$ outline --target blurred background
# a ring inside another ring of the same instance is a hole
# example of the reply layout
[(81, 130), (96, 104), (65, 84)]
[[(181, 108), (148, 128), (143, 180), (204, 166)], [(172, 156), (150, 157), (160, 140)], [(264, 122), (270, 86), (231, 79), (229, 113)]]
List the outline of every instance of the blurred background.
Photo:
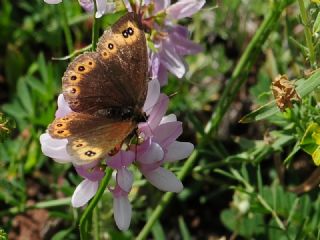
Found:
[[(306, 59), (304, 45), (304, 27), (300, 20), (298, 3), (294, 3), (284, 11), (261, 50), (261, 54), (250, 71), (246, 82), (226, 113), (217, 137), (212, 139), (203, 148), (194, 168), (184, 181), (185, 189), (174, 198), (152, 230), (151, 239), (319, 239), (319, 222), (318, 171), (309, 155), (295, 147), (301, 139), (307, 126), (306, 122), (317, 112), (315, 100), (310, 100), (306, 107), (301, 106), (273, 118), (249, 124), (240, 124), (239, 120), (254, 109), (272, 99), (270, 88), (272, 79), (279, 74), (286, 74), (293, 78), (306, 76), (311, 67)], [(92, 17), (81, 9), (77, 1), (65, 0), (60, 5), (46, 5), (43, 0), (21, 1), (0, 0), (0, 120), (0, 226), (3, 239), (35, 240), (40, 239), (79, 239), (78, 222), (82, 210), (71, 208), (70, 199), (75, 188), (82, 180), (70, 164), (62, 165), (42, 155), (39, 138), (54, 118), (57, 97), (61, 90), (61, 79), (69, 61), (51, 59), (67, 56), (69, 50), (65, 38), (66, 27), (70, 30), (72, 40), (71, 49), (79, 49), (91, 44)], [(162, 90), (169, 95), (178, 92), (170, 101), (169, 113), (175, 113), (183, 123), (184, 133), (178, 140), (191, 142), (195, 145), (212, 113), (237, 62), (264, 18), (271, 10), (272, 1), (240, 0), (208, 1), (203, 10), (190, 19), (182, 20), (182, 24), (188, 26), (193, 40), (204, 46), (204, 52), (187, 58), (190, 70), (181, 81), (170, 75), (169, 84)], [(163, 194), (148, 183), (135, 170), (135, 182), (130, 197), (133, 207), (133, 215), (130, 230), (126, 232), (119, 232), (114, 223), (112, 209), (112, 195), (106, 192), (94, 214), (92, 231), (101, 239), (133, 239), (141, 229)], [(305, 0), (311, 22), (315, 20), (320, 8), (315, 4)], [(112, 14), (103, 17), (100, 32), (114, 21)], [(178, 172), (184, 162), (169, 166), (173, 172)], [(316, 52), (319, 47), (315, 40)]]

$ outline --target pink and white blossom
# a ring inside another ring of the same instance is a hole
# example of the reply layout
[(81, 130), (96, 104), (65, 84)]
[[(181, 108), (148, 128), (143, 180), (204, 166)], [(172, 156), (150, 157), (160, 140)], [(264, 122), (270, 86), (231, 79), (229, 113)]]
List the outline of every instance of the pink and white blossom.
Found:
[[(97, 8), (97, 10), (95, 14), (95, 17), (98, 18), (102, 17), (103, 15), (107, 13), (112, 12), (115, 10), (115, 6), (114, 2), (109, 2), (106, 0), (96, 0)], [(78, 0), (80, 5), (85, 11), (89, 12), (93, 12), (94, 8), (94, 4), (93, 0)], [(45, 0), (43, 1), (49, 4), (57, 4), (62, 2), (62, 0)]]
[[(175, 75), (176, 77), (181, 78), (185, 75), (188, 67), (184, 60), (184, 56), (198, 53), (202, 51), (202, 48), (199, 44), (195, 43), (189, 39), (189, 33), (186, 27), (176, 24), (175, 21), (186, 17), (190, 17), (201, 9), (205, 5), (205, 0), (180, 0), (171, 5), (171, 0), (158, 0), (156, 1), (143, 1), (142, 6), (150, 6), (149, 11), (144, 11), (145, 19), (142, 20), (147, 26), (158, 33), (154, 35), (154, 42), (155, 50), (151, 55), (150, 61), (152, 64), (152, 75), (156, 76), (162, 86), (167, 84), (168, 78), (168, 71)], [(129, 0), (124, 1), (128, 11), (133, 11), (133, 9), (139, 9), (139, 7), (133, 8), (130, 4)], [(140, 0), (135, 0), (136, 6), (140, 6)], [(163, 20), (153, 21), (151, 19), (158, 17)]]

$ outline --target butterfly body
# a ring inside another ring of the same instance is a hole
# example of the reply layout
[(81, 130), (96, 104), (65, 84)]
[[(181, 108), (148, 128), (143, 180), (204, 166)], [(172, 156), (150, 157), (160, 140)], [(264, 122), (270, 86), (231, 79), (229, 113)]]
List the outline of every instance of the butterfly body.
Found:
[(109, 29), (104, 32), (97, 45), (97, 51), (85, 53), (77, 57), (68, 67), (62, 79), (63, 96), (73, 112), (62, 118), (57, 118), (48, 128), (50, 135), (54, 138), (68, 138), (67, 152), (75, 159), (75, 163), (81, 165), (103, 158), (109, 153), (118, 148), (137, 127), (137, 123), (146, 119), (142, 109), (146, 98), (147, 88), (148, 61), (146, 41), (144, 33), (135, 14), (129, 13), (124, 16)]

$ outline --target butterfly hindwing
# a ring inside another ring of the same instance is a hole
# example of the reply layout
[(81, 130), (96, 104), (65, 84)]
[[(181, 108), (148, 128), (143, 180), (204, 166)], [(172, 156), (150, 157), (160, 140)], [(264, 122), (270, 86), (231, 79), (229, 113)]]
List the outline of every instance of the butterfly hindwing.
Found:
[(135, 126), (133, 122), (129, 120), (123, 121), (101, 118), (79, 113), (71, 113), (62, 118), (57, 118), (48, 128), (50, 135), (54, 138), (68, 138), (67, 151), (75, 160), (75, 163), (80, 165), (89, 163), (96, 160), (104, 158), (111, 151), (116, 147), (121, 145), (128, 135), (134, 130)]

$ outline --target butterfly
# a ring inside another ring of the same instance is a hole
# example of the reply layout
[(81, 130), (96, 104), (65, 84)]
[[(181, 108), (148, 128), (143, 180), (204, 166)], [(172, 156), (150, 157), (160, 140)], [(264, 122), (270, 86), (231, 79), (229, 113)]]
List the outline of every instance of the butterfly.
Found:
[(61, 118), (57, 118), (49, 125), (48, 130), (51, 137), (59, 139), (68, 138), (67, 151), (74, 160), (76, 164), (81, 165), (103, 158), (116, 149), (137, 129), (137, 123), (146, 119), (142, 109), (145, 101), (147, 92), (148, 60), (146, 40), (144, 32), (136, 14), (128, 13), (122, 17), (110, 28), (105, 31), (97, 44), (97, 50), (80, 55), (70, 63), (62, 79), (63, 96), (73, 112)]

